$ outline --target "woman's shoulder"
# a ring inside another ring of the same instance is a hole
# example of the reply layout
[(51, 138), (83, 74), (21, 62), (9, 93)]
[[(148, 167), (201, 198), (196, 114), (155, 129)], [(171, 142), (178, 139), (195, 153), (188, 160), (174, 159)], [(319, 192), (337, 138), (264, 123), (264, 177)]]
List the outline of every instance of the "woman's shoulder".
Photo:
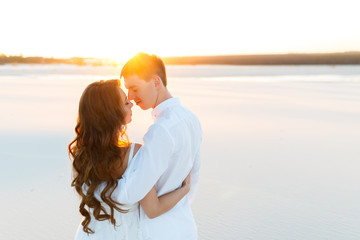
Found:
[[(131, 143), (130, 146), (132, 146), (128, 149), (134, 148), (133, 149), (132, 151), (130, 150), (128, 154), (129, 154), (128, 156), (128, 160), (129, 158), (130, 160), (134, 158), (136, 154), (141, 147), (142, 145), (138, 143)], [(130, 153), (132, 152), (132, 155), (130, 156)]]
[[(130, 149), (133, 148), (133, 149), (129, 151), (127, 159), (127, 166), (125, 171), (122, 176), (123, 177), (125, 177), (128, 173), (128, 172), (132, 170), (130, 170), (131, 166), (135, 165), (133, 164), (133, 160), (136, 154), (142, 145), (138, 143), (131, 143), (130, 145)], [(132, 155), (129, 154), (132, 153)]]
[(133, 143), (135, 144), (134, 149), (134, 157), (135, 155), (141, 147), (143, 145), (138, 143), (137, 143)]

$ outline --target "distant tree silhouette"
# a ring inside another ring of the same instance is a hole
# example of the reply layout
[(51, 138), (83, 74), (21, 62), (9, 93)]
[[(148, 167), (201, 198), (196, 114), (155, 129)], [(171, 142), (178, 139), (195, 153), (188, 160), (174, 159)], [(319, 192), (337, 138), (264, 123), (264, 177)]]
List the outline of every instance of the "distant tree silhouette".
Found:
[[(194, 65), (198, 64), (221, 65), (321, 65), (331, 65), (360, 64), (360, 52), (346, 52), (344, 53), (310, 54), (287, 54), (265, 55), (238, 55), (216, 56), (196, 56), (174, 57), (165, 57), (164, 60), (166, 64), (180, 65)], [(76, 57), (65, 59), (38, 57), (24, 57), (21, 55), (16, 56), (1, 54), (0, 57), (0, 64), (72, 64), (82, 66), (86, 65), (99, 66), (105, 65), (116, 66), (117, 64), (115, 61), (92, 58), (86, 58)]]

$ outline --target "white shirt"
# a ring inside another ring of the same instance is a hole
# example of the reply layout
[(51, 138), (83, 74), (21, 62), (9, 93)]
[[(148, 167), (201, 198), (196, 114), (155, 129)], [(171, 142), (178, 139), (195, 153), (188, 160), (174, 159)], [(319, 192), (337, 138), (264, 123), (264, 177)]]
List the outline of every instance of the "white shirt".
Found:
[(190, 202), (194, 197), (198, 182), (200, 165), (200, 145), (202, 138), (202, 132), (200, 123), (197, 117), (188, 109), (182, 106), (178, 98), (170, 98), (157, 106), (152, 112), (154, 123), (148, 130), (144, 137), (144, 144), (137, 153), (132, 164), (124, 174), (122, 179), (118, 180), (119, 185), (113, 195), (118, 202), (125, 204), (133, 204), (141, 200), (151, 189), (155, 185), (159, 196), (172, 191), (180, 187), (182, 182), (191, 170), (191, 189), (188, 195), (178, 202), (176, 206), (169, 211), (158, 217), (153, 219), (149, 219), (141, 208), (140, 211), (140, 219), (143, 233), (145, 239), (168, 240), (188, 240), (197, 239), (197, 230), (190, 206)]

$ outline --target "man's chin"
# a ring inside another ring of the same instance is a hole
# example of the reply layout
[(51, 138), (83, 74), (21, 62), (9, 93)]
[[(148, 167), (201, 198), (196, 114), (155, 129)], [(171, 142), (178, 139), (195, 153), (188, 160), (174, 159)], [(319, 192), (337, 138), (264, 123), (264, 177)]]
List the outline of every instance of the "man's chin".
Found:
[(142, 110), (147, 110), (151, 107), (146, 106), (141, 103), (138, 105)]

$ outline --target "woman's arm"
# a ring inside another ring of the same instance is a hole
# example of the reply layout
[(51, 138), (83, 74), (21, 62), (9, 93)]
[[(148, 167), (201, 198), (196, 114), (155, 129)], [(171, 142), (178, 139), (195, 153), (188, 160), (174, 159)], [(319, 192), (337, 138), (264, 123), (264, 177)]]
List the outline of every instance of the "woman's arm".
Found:
[(163, 195), (158, 198), (155, 186), (151, 189), (149, 193), (140, 201), (140, 203), (147, 216), (151, 219), (155, 218), (168, 211), (172, 208), (189, 192), (191, 183), (191, 177), (190, 172), (183, 182), (182, 187), (169, 193)]

